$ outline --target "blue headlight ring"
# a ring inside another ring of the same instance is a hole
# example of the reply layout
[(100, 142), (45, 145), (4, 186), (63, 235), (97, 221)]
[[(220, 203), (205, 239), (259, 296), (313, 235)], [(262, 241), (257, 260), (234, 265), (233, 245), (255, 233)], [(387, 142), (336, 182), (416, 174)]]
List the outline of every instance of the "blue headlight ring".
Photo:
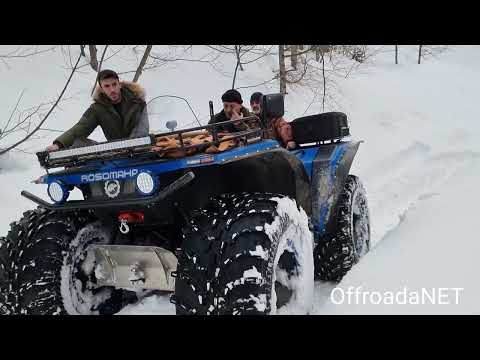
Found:
[[(51, 200), (58, 204), (65, 202), (68, 197), (70, 193), (71, 188), (67, 187), (63, 182), (56, 180), (49, 182), (47, 188), (47, 192)], [(57, 183), (61, 187), (63, 194), (62, 199), (58, 201), (53, 198), (50, 192), (50, 185), (54, 183)]]

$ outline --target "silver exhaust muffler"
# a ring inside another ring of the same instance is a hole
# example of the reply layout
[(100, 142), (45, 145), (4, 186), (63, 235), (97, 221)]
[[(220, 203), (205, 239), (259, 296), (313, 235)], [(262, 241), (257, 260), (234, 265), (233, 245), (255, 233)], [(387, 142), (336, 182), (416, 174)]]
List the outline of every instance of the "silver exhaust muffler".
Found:
[(174, 291), (175, 287), (175, 279), (171, 274), (176, 270), (178, 262), (176, 256), (171, 252), (161, 247), (149, 246), (119, 245), (90, 245), (88, 249), (94, 252), (96, 261), (95, 274), (98, 286), (110, 286), (132, 290), (150, 289), (154, 289), (166, 291)]

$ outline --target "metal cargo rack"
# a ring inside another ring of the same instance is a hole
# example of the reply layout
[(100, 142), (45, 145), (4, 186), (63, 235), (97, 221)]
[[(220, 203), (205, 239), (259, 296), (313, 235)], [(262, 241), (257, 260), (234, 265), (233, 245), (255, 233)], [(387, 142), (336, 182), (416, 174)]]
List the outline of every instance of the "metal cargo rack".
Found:
[[(266, 137), (267, 131), (263, 125), (262, 119), (254, 115), (237, 120), (233, 120), (191, 128), (164, 133), (150, 134), (149, 136), (135, 139), (125, 139), (109, 142), (104, 142), (89, 146), (81, 147), (50, 152), (44, 151), (36, 153), (41, 166), (47, 169), (61, 167), (72, 167), (84, 165), (89, 161), (98, 160), (104, 161), (111, 160), (126, 159), (141, 156), (147, 158), (162, 158), (167, 152), (178, 151), (183, 152), (186, 154), (194, 150), (207, 148), (213, 145), (217, 146), (224, 141), (236, 140), (240, 146), (260, 141)], [(178, 140), (180, 145), (174, 148), (160, 149), (155, 149), (158, 138), (176, 136), (172, 139)], [(193, 135), (201, 135), (199, 134), (212, 135), (212, 141), (207, 142), (200, 144), (186, 145), (187, 139)], [(231, 132), (220, 131), (222, 126), (240, 122), (247, 125), (248, 129), (243, 131)], [(218, 135), (223, 133), (225, 135), (223, 138)]]

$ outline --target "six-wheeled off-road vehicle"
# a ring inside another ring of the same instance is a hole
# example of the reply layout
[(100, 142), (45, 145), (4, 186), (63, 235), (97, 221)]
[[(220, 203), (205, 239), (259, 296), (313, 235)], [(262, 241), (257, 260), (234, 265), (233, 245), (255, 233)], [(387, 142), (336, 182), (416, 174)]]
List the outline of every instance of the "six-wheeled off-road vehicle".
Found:
[[(272, 138), (269, 121), (284, 114), (283, 96), (278, 93), (263, 96), (263, 117), (251, 116), (240, 121), (247, 125), (246, 130), (228, 133), (221, 132), (220, 127), (232, 121), (148, 136), (50, 152), (36, 153), (46, 173), (35, 182), (46, 185), (51, 203), (23, 190), (22, 195), (39, 205), (36, 209), (25, 212), (20, 220), (13, 223), (6, 237), (0, 239), (0, 312), (11, 314), (113, 314), (153, 292), (172, 292), (171, 300), (178, 314), (242, 314), (309, 313), (312, 304), (314, 278), (338, 282), (369, 248), (370, 233), (367, 201), (361, 181), (349, 171), (360, 142), (351, 141), (346, 115), (338, 112), (325, 113), (299, 118), (291, 122), (296, 148), (288, 151)], [(83, 199), (73, 200), (68, 197), (75, 187), (81, 191)]]

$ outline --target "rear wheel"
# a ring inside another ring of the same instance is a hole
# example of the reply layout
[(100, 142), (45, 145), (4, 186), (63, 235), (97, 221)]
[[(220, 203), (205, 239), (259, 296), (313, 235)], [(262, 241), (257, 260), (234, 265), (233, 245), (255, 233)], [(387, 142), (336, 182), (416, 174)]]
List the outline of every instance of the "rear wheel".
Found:
[(319, 243), (315, 250), (315, 272), (320, 280), (339, 282), (345, 275), (370, 249), (370, 226), (368, 205), (365, 190), (358, 177), (352, 175), (348, 175), (343, 191), (340, 196), (338, 204), (337, 221), (337, 231), (335, 235)]

